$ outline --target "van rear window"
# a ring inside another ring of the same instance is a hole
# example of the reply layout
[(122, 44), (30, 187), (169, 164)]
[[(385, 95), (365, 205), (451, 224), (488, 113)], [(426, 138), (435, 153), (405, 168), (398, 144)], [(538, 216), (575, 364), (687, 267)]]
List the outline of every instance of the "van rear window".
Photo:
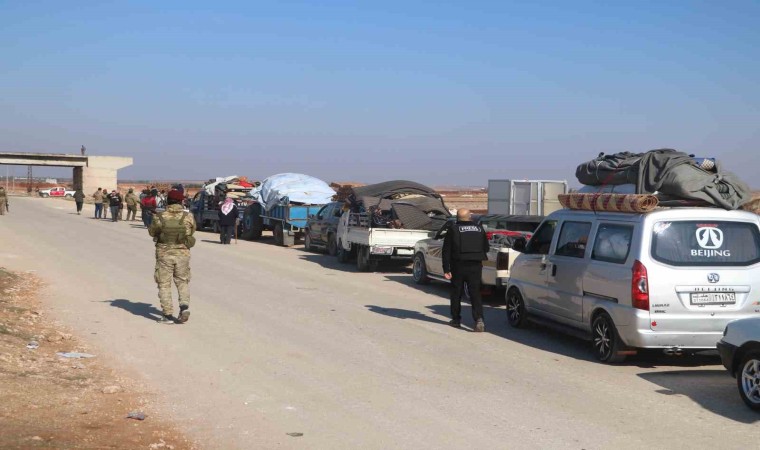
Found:
[(663, 221), (655, 223), (653, 230), (652, 249), (652, 255), (654, 259), (660, 262), (676, 266), (748, 266), (760, 262), (760, 233), (756, 224), (743, 222), (711, 221)]

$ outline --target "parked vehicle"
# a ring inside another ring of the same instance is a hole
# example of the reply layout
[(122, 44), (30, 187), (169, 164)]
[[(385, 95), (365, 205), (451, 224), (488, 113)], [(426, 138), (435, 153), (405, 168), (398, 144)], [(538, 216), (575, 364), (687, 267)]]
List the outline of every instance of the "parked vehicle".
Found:
[(558, 200), (558, 195), (568, 193), (567, 181), (533, 180), (488, 180), (488, 213), (506, 215), (536, 215), (545, 216), (563, 208)]
[(256, 240), (260, 239), (264, 230), (270, 230), (274, 233), (275, 244), (282, 246), (293, 246), (295, 241), (304, 237), (304, 231), (309, 217), (318, 213), (324, 205), (330, 202), (335, 192), (328, 184), (321, 180), (307, 175), (290, 173), (286, 173), (271, 176), (266, 179), (251, 192), (254, 202), (246, 208), (243, 220), (243, 232), (245, 238)]
[[(477, 223), (483, 226), (490, 244), (490, 250), (487, 255), (489, 260), (483, 262), (482, 281), (483, 285), (495, 287), (499, 289), (506, 287), (506, 283), (509, 277), (509, 270), (519, 253), (512, 248), (515, 239), (522, 237), (528, 239), (532, 236), (532, 232), (541, 222), (543, 218), (536, 216), (519, 216), (487, 215), (474, 218)], [(413, 279), (418, 284), (426, 284), (433, 280), (449, 283), (444, 277), (442, 261), (443, 240), (452, 220), (441, 228), (433, 237), (419, 241), (415, 245), (415, 253), (413, 265)]]
[(44, 198), (53, 197), (64, 198), (72, 198), (76, 192), (74, 190), (70, 190), (63, 187), (54, 187), (51, 188), (39, 190), (38, 194)]
[[(732, 376), (736, 378), (740, 397), (748, 407), (756, 411), (760, 411), (760, 317), (755, 317), (729, 322), (725, 329), (723, 337), (717, 345), (723, 364)], [(755, 304), (755, 312), (760, 314), (760, 305)]]
[(415, 253), (415, 244), (419, 241), (433, 236), (451, 215), (440, 196), (429, 187), (408, 181), (400, 180), (353, 188), (353, 192), (349, 197), (350, 211), (344, 212), (339, 222), (337, 233), (338, 239), (338, 257), (341, 262), (347, 262), (352, 256), (356, 255), (357, 267), (360, 271), (375, 270), (381, 260), (411, 261)]
[(638, 348), (655, 348), (673, 354), (714, 348), (728, 322), (757, 314), (758, 307), (749, 293), (760, 291), (760, 218), (755, 214), (711, 208), (671, 208), (638, 214), (561, 210), (547, 217), (527, 244), (521, 239), (513, 247), (522, 253), (512, 266), (506, 297), (508, 323), (514, 327), (522, 327), (530, 317), (590, 333), (596, 358), (606, 362), (619, 362)]
[[(210, 230), (216, 233), (220, 233), (219, 220), (219, 212), (220, 204), (224, 197), (223, 195), (210, 195), (204, 190), (200, 190), (192, 199), (189, 210), (194, 216), (198, 230)], [(239, 218), (238, 233), (242, 236), (244, 214), (246, 206), (252, 202), (252, 198), (243, 196), (234, 198), (238, 208), (238, 214)]]
[(331, 202), (320, 209), (315, 215), (311, 215), (307, 221), (304, 231), (304, 245), (306, 250), (310, 251), (318, 249), (325, 249), (332, 256), (336, 256), (338, 251), (337, 238), (337, 230), (340, 219), (343, 212), (343, 202)]

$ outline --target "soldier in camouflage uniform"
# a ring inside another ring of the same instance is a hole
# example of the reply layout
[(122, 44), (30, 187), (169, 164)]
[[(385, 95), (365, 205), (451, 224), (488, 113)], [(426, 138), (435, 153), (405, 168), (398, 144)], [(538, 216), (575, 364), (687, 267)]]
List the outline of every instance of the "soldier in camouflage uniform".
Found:
[(8, 197), (4, 187), (0, 186), (0, 215), (4, 215), (6, 211), (8, 208)]
[(183, 196), (179, 191), (171, 190), (168, 196), (168, 206), (166, 211), (156, 215), (149, 228), (149, 233), (156, 243), (156, 259), (155, 280), (158, 285), (159, 298), (163, 314), (158, 323), (174, 323), (172, 293), (171, 284), (173, 279), (179, 294), (180, 313), (177, 320), (180, 324), (188, 321), (190, 315), (189, 306), (190, 297), (188, 285), (191, 277), (190, 264), (190, 249), (195, 243), (194, 234), (196, 227), (192, 214), (185, 212), (182, 206)]

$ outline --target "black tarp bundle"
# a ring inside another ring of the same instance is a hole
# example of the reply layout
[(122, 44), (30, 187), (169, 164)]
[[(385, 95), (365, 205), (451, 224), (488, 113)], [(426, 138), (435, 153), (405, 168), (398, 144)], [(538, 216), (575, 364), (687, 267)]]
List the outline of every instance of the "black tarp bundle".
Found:
[(440, 195), (430, 188), (415, 182), (400, 180), (395, 180), (366, 186), (354, 187), (347, 200), (353, 212), (363, 210), (369, 213), (372, 225), (379, 227), (401, 227), (406, 229), (427, 230), (438, 230), (450, 215)]
[(729, 210), (737, 209), (751, 199), (751, 192), (748, 186), (732, 173), (724, 171), (717, 161), (710, 170), (702, 168), (692, 155), (670, 149), (660, 149), (642, 153), (623, 152), (609, 155), (601, 154), (593, 160), (583, 163), (577, 167), (576, 174), (578, 181), (585, 185), (595, 186), (629, 184), (635, 184), (637, 194), (649, 194), (658, 193), (662, 204), (714, 205)]

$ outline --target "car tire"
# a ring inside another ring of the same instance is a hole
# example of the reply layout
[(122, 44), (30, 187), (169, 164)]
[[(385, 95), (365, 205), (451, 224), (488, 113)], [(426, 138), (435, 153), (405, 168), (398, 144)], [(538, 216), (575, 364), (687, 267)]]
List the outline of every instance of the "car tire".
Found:
[(737, 384), (740, 396), (746, 405), (751, 409), (756, 411), (760, 411), (760, 350), (752, 350), (743, 356), (737, 372)]
[(311, 252), (314, 251), (314, 247), (312, 245), (312, 238), (311, 238), (309, 230), (308, 229), (304, 231), (304, 248), (307, 252)]
[(370, 270), (369, 247), (367, 246), (360, 246), (357, 250), (357, 270), (360, 272), (366, 272)]
[(338, 252), (337, 240), (336, 239), (335, 235), (331, 233), (331, 234), (328, 235), (328, 240), (327, 251), (330, 256), (337, 256)]
[(66, 193), (65, 198), (70, 199), (73, 197), (71, 194), (67, 194)]
[(423, 285), (429, 284), (430, 280), (426, 266), (424, 255), (420, 253), (417, 253), (414, 258), (412, 271), (413, 279), (416, 284)]
[(605, 311), (596, 315), (592, 323), (592, 342), (595, 358), (601, 362), (613, 364), (623, 362), (627, 356), (619, 353), (624, 347), (612, 319)]
[(506, 292), (505, 296), (507, 320), (509, 325), (514, 328), (524, 328), (527, 323), (527, 312), (524, 299), (518, 288), (513, 288)]
[(44, 193), (40, 195), (44, 198), (46, 198), (50, 197), (50, 195), (46, 193)]
[(339, 241), (338, 243), (337, 258), (340, 263), (348, 263), (350, 259), (350, 251), (344, 249), (342, 243)]

